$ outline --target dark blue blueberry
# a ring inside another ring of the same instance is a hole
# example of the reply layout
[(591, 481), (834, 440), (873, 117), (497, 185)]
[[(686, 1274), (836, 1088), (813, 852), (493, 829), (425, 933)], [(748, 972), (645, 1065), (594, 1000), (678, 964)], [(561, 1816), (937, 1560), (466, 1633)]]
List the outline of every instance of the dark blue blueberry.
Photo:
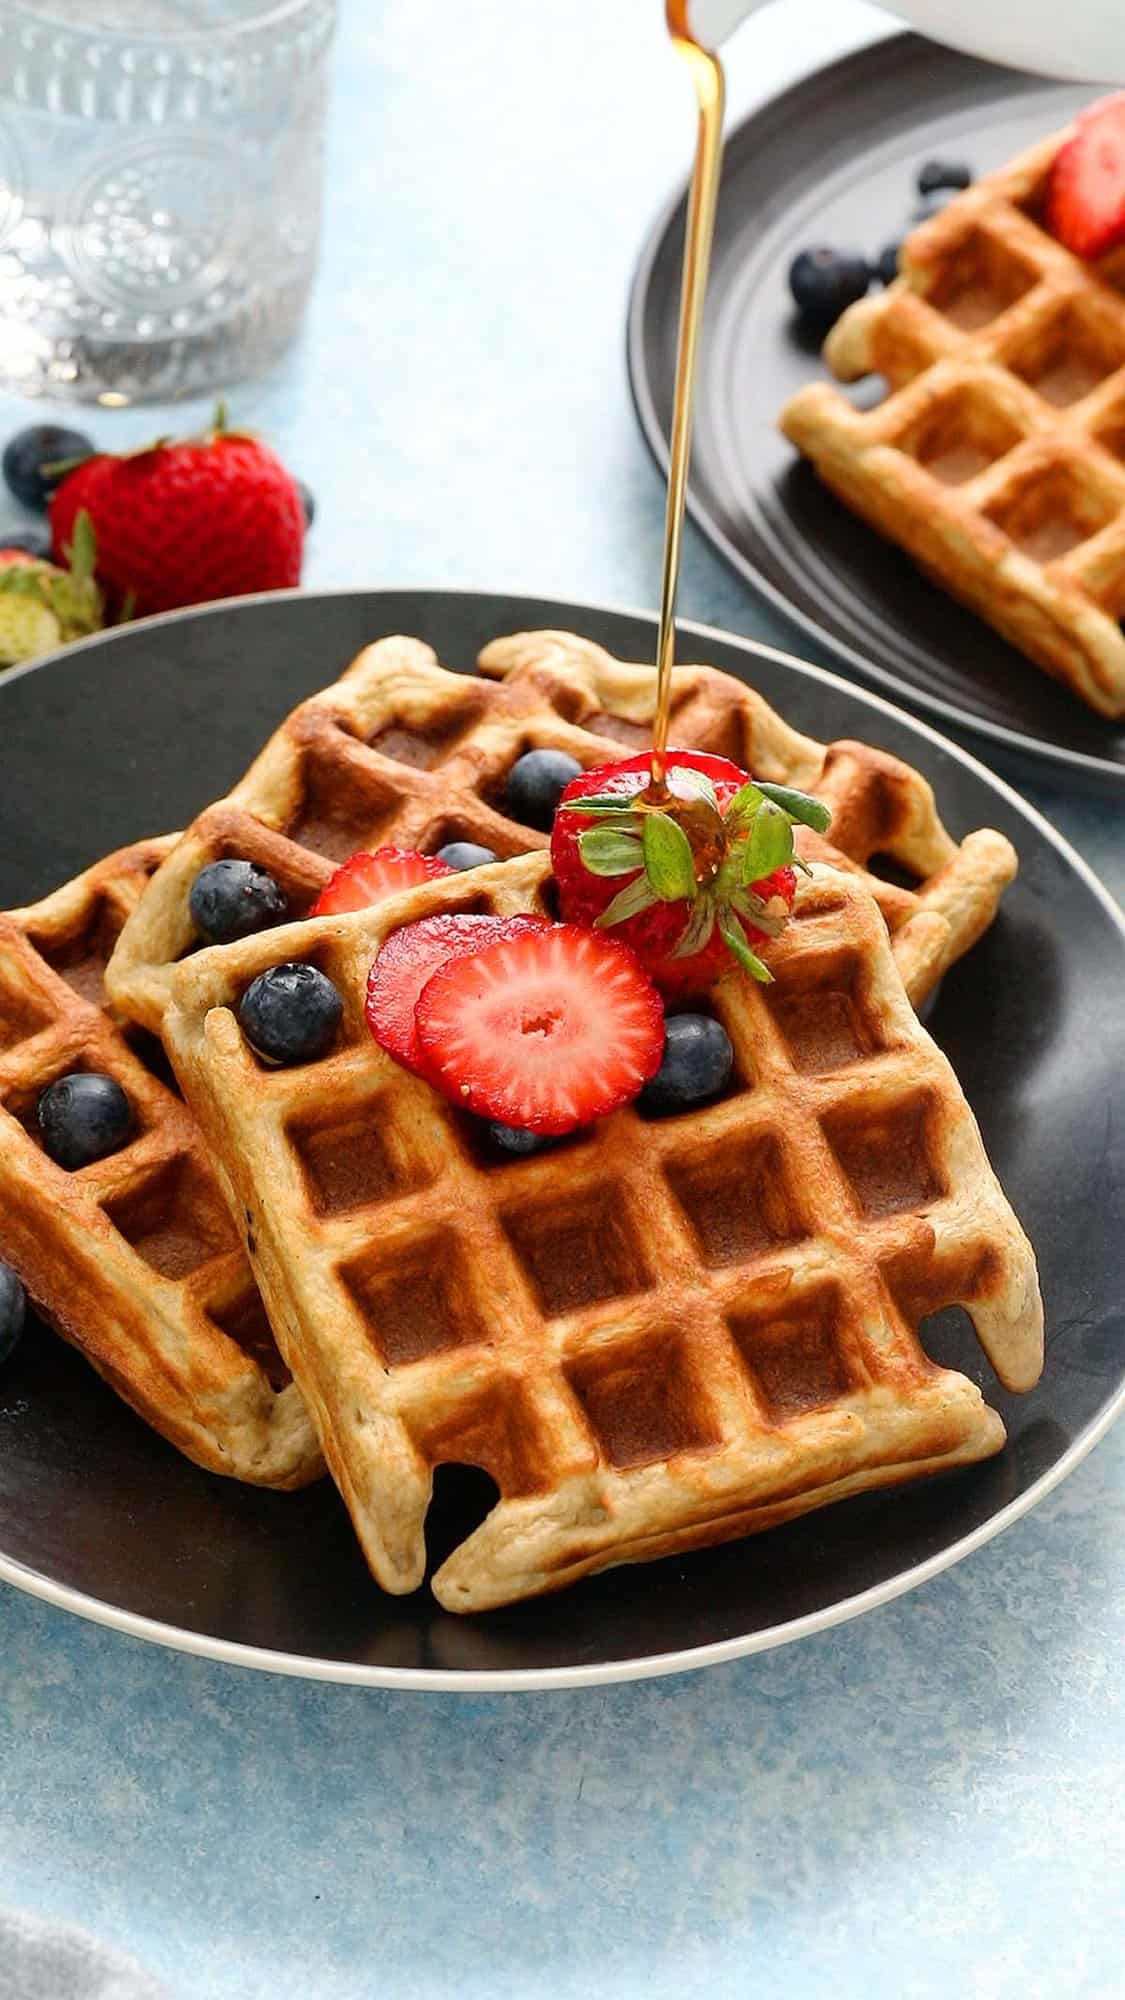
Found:
[(874, 267), (876, 276), (884, 286), (889, 286), (898, 277), (901, 243), (895, 242), (885, 246), (880, 253)]
[(14, 1270), (6, 1264), (0, 1262), (0, 1366), (7, 1362), (18, 1345), (24, 1330), (26, 1315), (26, 1296), (23, 1285)]
[(947, 162), (939, 160), (930, 160), (923, 164), (917, 175), (917, 187), (919, 195), (926, 197), (940, 190), (962, 190), (970, 186), (974, 176), (972, 168), (963, 162)]
[(309, 486), (299, 478), (296, 482), (300, 496), (305, 520), (306, 529), (310, 529), (314, 522), (317, 510), (315, 496)]
[(550, 1148), (558, 1143), (556, 1137), (536, 1133), (523, 1128), (516, 1127), (497, 1122), (489, 1122), (488, 1133), (494, 1144), (506, 1153), (516, 1157), (527, 1157)]
[(42, 1092), (37, 1103), (37, 1122), (45, 1151), (56, 1163), (68, 1170), (74, 1171), (121, 1149), (133, 1131), (133, 1115), (129, 1100), (119, 1083), (108, 1075), (92, 1072), (75, 1072), (59, 1078)]
[(60, 462), (89, 458), (96, 449), (86, 434), (56, 425), (33, 425), (15, 434), (5, 447), (1, 463), (4, 478), (11, 492), (24, 506), (44, 512), (51, 495), (65, 474), (45, 473), (43, 467)]
[(581, 774), (583, 768), (573, 756), (555, 749), (545, 748), (528, 751), (518, 759), (509, 772), (506, 787), (504, 809), (509, 816), (521, 824), (546, 832), (550, 831), (559, 800), (566, 785)]
[(659, 1071), (641, 1092), (637, 1106), (646, 1115), (662, 1115), (682, 1111), (719, 1095), (729, 1083), (733, 1067), (733, 1048), (723, 1025), (712, 1017), (685, 1013), (668, 1018), (664, 1053)]
[(42, 560), (50, 560), (52, 553), (52, 543), (50, 535), (45, 529), (32, 528), (9, 531), (0, 530), (0, 552), (11, 550), (18, 550)]
[(846, 308), (865, 295), (870, 283), (870, 270), (866, 259), (854, 252), (838, 251), (825, 245), (798, 253), (789, 268), (789, 285), (794, 300), (805, 320), (826, 331)]
[(453, 840), (437, 850), (437, 857), (456, 870), (465, 871), (495, 863), (498, 857), (494, 851), (487, 847), (471, 841)]
[(288, 905), (285, 893), (271, 875), (251, 862), (235, 859), (225, 859), (206, 865), (194, 880), (189, 897), (190, 914), (197, 929), (207, 943), (218, 944), (247, 936), (282, 920), (287, 913)]
[(312, 1060), (324, 1054), (334, 1040), (342, 1018), (343, 1006), (341, 995), (330, 979), (311, 964), (296, 962), (273, 967), (259, 975), (246, 990), (238, 1009), (238, 1020), (249, 1042), (267, 1061), (287, 1065)]

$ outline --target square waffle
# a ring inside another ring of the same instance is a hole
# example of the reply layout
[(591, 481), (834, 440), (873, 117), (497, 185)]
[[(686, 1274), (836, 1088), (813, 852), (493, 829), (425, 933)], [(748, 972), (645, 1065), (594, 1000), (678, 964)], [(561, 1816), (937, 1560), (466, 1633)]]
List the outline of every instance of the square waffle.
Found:
[[(448, 672), (429, 648), (412, 638), (390, 637), (367, 648), (337, 683), (302, 704), (285, 720), (230, 797), (205, 809), (161, 868), (120, 938), (107, 974), (112, 1000), (128, 1018), (159, 1031), (177, 962), (197, 944), (187, 902), (191, 884), (205, 863), (231, 855), (258, 862), (283, 885), (293, 918), (305, 914), (339, 862), (358, 849), (392, 843), (431, 852), (454, 838), (480, 842), (504, 858), (548, 846), (548, 836), (505, 817), (502, 793), (510, 766), (529, 748), (550, 746), (570, 752), (586, 769), (650, 743), (655, 681), (651, 666), (629, 665), (571, 634), (546, 632), (497, 640), (482, 653), (480, 677)], [(915, 770), (884, 752), (853, 741), (823, 746), (791, 729), (752, 689), (708, 667), (690, 667), (676, 672), (673, 738), (677, 746), (725, 754), (763, 778), (815, 790), (833, 808), (832, 846), (802, 829), (801, 851), (855, 871), (868, 883), (885, 917), (908, 992), (917, 1004), (992, 920), (1001, 891), (1017, 870), (1015, 852), (1001, 834), (982, 829), (956, 844), (938, 819), (932, 789)], [(884, 879), (867, 865), (883, 856), (917, 886)]]
[[(1004, 1426), (969, 1379), (929, 1362), (917, 1337), (920, 1319), (954, 1302), (966, 1307), (998, 1376), (1012, 1388), (1029, 1388), (1041, 1369), (1043, 1324), (1033, 1253), (993, 1173), (955, 1074), (914, 1017), (876, 904), (857, 877), (822, 868), (800, 887), (794, 920), (770, 952), (777, 984), (763, 989), (732, 970), (712, 997), (735, 1048), (736, 1081), (719, 1103), (658, 1121), (627, 1107), (561, 1147), (521, 1160), (489, 1156), (487, 1134), (373, 1043), (362, 1013), (366, 974), (384, 939), (402, 925), (440, 910), (542, 911), (550, 859), (538, 853), (409, 891), (370, 911), (291, 926), (192, 956), (178, 969), (164, 1034), (246, 1234), (263, 1295), (376, 1579), (393, 1593), (416, 1589), (425, 1574), (424, 1523), (437, 1464), (481, 1466), (500, 1489), (496, 1506), (439, 1569), (432, 1588), (445, 1608), (469, 1613), (535, 1595), (605, 1567), (739, 1536), (851, 1493), (979, 1459), (1001, 1449)], [(310, 959), (338, 985), (345, 1011), (337, 1046), (319, 1061), (271, 1071), (249, 1049), (233, 1011), (249, 982), (271, 964)]]
[[(104, 968), (116, 937), (175, 838), (137, 844), (108, 857), (42, 901), (0, 916), (0, 1256), (17, 1270), (41, 1314), (83, 1354), (137, 1412), (196, 1463), (263, 1486), (298, 1487), (324, 1469), (301, 1396), (276, 1350), (262, 1303), (194, 1122), (176, 1092), (160, 1046), (142, 1034), (128, 1037), (102, 1009)], [(78, 1068), (115, 1076), (134, 1107), (137, 1130), (125, 1148), (79, 1171), (69, 1173), (50, 1160), (38, 1142), (34, 1109), (40, 1092), (59, 1075)]]
[(1096, 266), (1081, 262), (1046, 231), (1042, 219), (1045, 184), (1054, 156), (1070, 132), (1055, 135), (963, 193), (905, 239), (897, 282), (849, 308), (831, 332), (823, 350), (830, 369), (843, 382), (881, 374), (891, 391), (876, 407), (862, 411), (826, 382), (809, 385), (786, 403), (780, 428), (848, 505), (1033, 660), (1106, 717), (1125, 715), (1125, 256), (1120, 251)]

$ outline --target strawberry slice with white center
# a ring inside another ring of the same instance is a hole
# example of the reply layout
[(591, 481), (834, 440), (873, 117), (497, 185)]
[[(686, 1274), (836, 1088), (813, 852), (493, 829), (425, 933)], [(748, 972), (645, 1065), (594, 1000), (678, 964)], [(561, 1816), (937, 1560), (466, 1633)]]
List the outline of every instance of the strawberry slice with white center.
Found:
[(418, 1042), (415, 1021), (415, 1005), (426, 983), (441, 967), (496, 942), (547, 926), (547, 919), (530, 914), (503, 918), (480, 914), (448, 914), (426, 918), (393, 932), (383, 945), (369, 972), (365, 1016), (374, 1039), (404, 1067), (425, 1075), (427, 1066)]
[(418, 1039), (430, 1079), (457, 1105), (483, 1117), (544, 1135), (561, 1135), (586, 1125), (633, 1099), (659, 1067), (664, 1047), (664, 1012), (658, 993), (626, 946), (570, 924), (531, 929), (454, 962), (432, 976), (421, 992), (415, 1011)]
[(320, 894), (310, 913), (314, 917), (343, 914), (372, 906), (405, 889), (454, 874), (456, 870), (436, 856), (427, 856), (415, 851), (388, 846), (370, 852), (360, 851), (349, 857), (336, 871)]

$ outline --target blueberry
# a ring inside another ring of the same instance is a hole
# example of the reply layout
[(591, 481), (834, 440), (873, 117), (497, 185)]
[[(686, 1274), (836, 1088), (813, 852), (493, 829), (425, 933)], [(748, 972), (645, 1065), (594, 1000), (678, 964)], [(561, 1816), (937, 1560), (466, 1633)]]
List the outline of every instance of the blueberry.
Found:
[(247, 989), (238, 1008), (238, 1020), (249, 1042), (266, 1060), (285, 1065), (312, 1060), (324, 1054), (336, 1036), (343, 1014), (342, 997), (332, 981), (311, 964), (296, 962), (279, 965), (260, 974)]
[(453, 869), (465, 871), (494, 863), (498, 860), (497, 854), (489, 848), (471, 841), (455, 840), (437, 850), (437, 858), (445, 862)]
[(923, 164), (917, 175), (917, 188), (920, 195), (925, 197), (943, 189), (962, 190), (968, 187), (973, 179), (973, 170), (967, 164), (930, 160)]
[(26, 1295), (22, 1284), (14, 1270), (6, 1264), (0, 1262), (0, 1366), (8, 1361), (19, 1343), (24, 1329), (26, 1314)]
[(494, 1144), (506, 1153), (518, 1157), (528, 1157), (553, 1146), (558, 1142), (553, 1136), (538, 1134), (524, 1128), (516, 1127), (497, 1122), (489, 1122), (488, 1133)]
[(12, 531), (0, 531), (0, 556), (4, 551), (17, 550), (42, 560), (50, 560), (52, 555), (52, 542), (49, 533), (45, 530), (31, 528)]
[(884, 286), (889, 286), (898, 277), (901, 243), (893, 242), (886, 245), (880, 253), (874, 267), (876, 276)]
[(288, 907), (286, 895), (273, 877), (255, 864), (244, 860), (226, 859), (206, 865), (195, 878), (189, 896), (189, 909), (197, 929), (207, 943), (218, 944), (241, 938), (266, 928), (285, 917)]
[(511, 818), (524, 825), (546, 832), (550, 831), (556, 809), (565, 786), (581, 774), (583, 768), (574, 757), (563, 751), (546, 748), (530, 750), (518, 759), (508, 774), (504, 809)]
[(710, 1016), (679, 1014), (667, 1020), (665, 1047), (660, 1069), (639, 1095), (638, 1108), (647, 1115), (661, 1115), (683, 1110), (717, 1096), (728, 1085), (733, 1069), (733, 1048), (723, 1025)]
[(315, 496), (309, 486), (303, 481), (298, 479), (296, 483), (300, 496), (305, 522), (306, 530), (311, 528), (315, 520), (317, 508)]
[(94, 455), (95, 447), (87, 435), (56, 425), (34, 425), (15, 434), (4, 449), (1, 463), (4, 478), (11, 492), (24, 506), (44, 512), (51, 495), (65, 474), (60, 473), (44, 473), (43, 466), (86, 458)]
[(847, 308), (867, 293), (871, 274), (866, 259), (854, 252), (841, 252), (822, 246), (798, 254), (789, 268), (789, 285), (796, 305), (807, 320), (826, 331)]
[(37, 1121), (44, 1148), (51, 1159), (67, 1170), (76, 1170), (119, 1150), (126, 1143), (134, 1127), (131, 1104), (120, 1084), (107, 1075), (93, 1072), (76, 1072), (60, 1077), (40, 1094), (37, 1106)]

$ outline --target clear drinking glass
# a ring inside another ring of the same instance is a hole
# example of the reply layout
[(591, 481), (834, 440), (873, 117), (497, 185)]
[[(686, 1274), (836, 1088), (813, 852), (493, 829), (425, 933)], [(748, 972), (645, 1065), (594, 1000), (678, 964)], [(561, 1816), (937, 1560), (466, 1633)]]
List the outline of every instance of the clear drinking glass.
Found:
[(0, 385), (26, 393), (112, 404), (183, 396), (225, 385), (274, 361), (296, 330), (314, 272), (318, 239), (326, 62), (336, 0), (0, 0)]

